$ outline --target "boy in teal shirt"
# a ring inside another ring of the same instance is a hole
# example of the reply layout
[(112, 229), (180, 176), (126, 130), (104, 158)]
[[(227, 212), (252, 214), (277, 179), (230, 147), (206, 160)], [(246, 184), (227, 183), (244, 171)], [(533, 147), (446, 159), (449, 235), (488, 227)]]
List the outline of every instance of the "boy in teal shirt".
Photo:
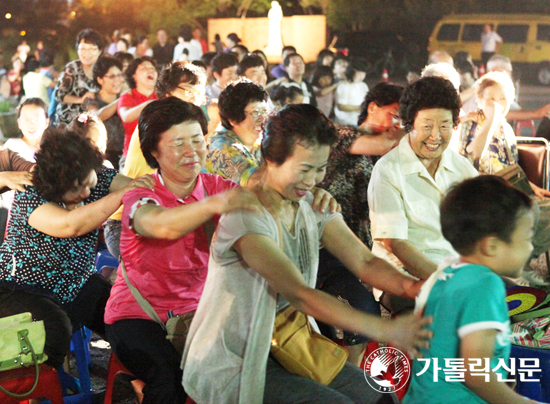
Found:
[(505, 286), (500, 276), (518, 277), (533, 250), (534, 219), (531, 198), (496, 176), (486, 175), (464, 181), (455, 187), (447, 194), (441, 205), (441, 222), (443, 235), (460, 255), (460, 259), (442, 267), (427, 280), (418, 297), (416, 310), (433, 317), (432, 329), (434, 334), (429, 348), (421, 351), (423, 358), (415, 360), (412, 367), (412, 382), (403, 404), (424, 403), (499, 403), (528, 403), (526, 399), (513, 391), (504, 381), (514, 378), (508, 376), (510, 347), (509, 336), (510, 325), (505, 295)]

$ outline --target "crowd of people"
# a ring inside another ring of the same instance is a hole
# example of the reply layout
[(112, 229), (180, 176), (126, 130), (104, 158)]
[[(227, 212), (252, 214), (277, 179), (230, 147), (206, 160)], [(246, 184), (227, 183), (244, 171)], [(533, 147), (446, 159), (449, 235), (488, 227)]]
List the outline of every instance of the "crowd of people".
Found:
[[(501, 170), (519, 162), (514, 134), (507, 120), (546, 117), (550, 104), (534, 111), (521, 110), (516, 102), (511, 62), (501, 55), (488, 55), (486, 75), (480, 77), (470, 55), (435, 52), (423, 72), (405, 87), (384, 81), (368, 88), (364, 62), (323, 49), (310, 70), (294, 46), (283, 47), (281, 63), (270, 68), (262, 50), (250, 52), (234, 32), (223, 43), (218, 34), (211, 53), (200, 29), (182, 26), (175, 46), (164, 29), (157, 30), (157, 44), (151, 48), (147, 36), (133, 37), (128, 29), (115, 30), (108, 43), (93, 29), (83, 29), (76, 38), (77, 59), (68, 63), (59, 76), (51, 74), (52, 54), (44, 50), (14, 60), (14, 70), (24, 71), (21, 93), (12, 85), (12, 96), (20, 96), (18, 123), (23, 137), (7, 141), (0, 153), (0, 183), (3, 206), (10, 212), (4, 241), (0, 248), (0, 317), (30, 311), (36, 320), (45, 320), (47, 365), (61, 367), (74, 329), (85, 326), (107, 339), (118, 359), (141, 381), (143, 403), (184, 403), (188, 396), (198, 403), (398, 403), (396, 394), (376, 391), (364, 381), (381, 375), (364, 373), (360, 367), (368, 341), (384, 341), (414, 356), (434, 358), (490, 358), (493, 366), (510, 355), (504, 285), (550, 285), (528, 265), (530, 260), (550, 249), (550, 192), (532, 184), (529, 197), (497, 177)], [(275, 321), (290, 312), (305, 313), (314, 331), (342, 341), (348, 360), (327, 385), (289, 371), (270, 351)], [(506, 372), (492, 369), (487, 385), (468, 373), (464, 383), (450, 383), (430, 372), (414, 376), (405, 403), (426, 403), (442, 397), (451, 402), (525, 403), (525, 399), (496, 379)], [(110, 280), (95, 270), (94, 260), (99, 238), (120, 262), (116, 277)], [(189, 327), (183, 355), (168, 341), (164, 323), (176, 315), (186, 319)], [(392, 314), (391, 320), (381, 317), (381, 306)]]

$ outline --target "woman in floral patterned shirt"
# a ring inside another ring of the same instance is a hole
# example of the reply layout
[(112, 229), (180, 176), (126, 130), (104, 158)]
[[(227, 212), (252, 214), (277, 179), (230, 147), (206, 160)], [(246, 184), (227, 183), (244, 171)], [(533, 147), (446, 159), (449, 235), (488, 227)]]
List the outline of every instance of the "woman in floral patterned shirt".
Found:
[(261, 163), (261, 141), (262, 125), (268, 113), (267, 102), (267, 93), (259, 86), (251, 82), (242, 82), (231, 84), (226, 87), (219, 97), (219, 113), (224, 129), (214, 134), (209, 140), (206, 168), (208, 172), (220, 175), (224, 178), (231, 180), (245, 187), (251, 178), (255, 178), (255, 174)]

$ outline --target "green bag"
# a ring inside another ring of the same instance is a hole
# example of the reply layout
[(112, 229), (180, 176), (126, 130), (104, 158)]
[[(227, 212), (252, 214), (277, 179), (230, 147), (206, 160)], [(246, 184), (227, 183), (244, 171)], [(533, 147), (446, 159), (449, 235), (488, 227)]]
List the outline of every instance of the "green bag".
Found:
[(23, 367), (35, 366), (35, 382), (28, 392), (21, 394), (11, 393), (0, 386), (0, 391), (12, 397), (19, 398), (23, 398), (31, 394), (37, 386), (39, 377), (39, 365), (47, 360), (47, 356), (44, 352), (45, 338), (45, 330), (43, 321), (33, 321), (31, 312), (27, 312), (3, 318), (0, 318), (0, 371), (8, 370)]

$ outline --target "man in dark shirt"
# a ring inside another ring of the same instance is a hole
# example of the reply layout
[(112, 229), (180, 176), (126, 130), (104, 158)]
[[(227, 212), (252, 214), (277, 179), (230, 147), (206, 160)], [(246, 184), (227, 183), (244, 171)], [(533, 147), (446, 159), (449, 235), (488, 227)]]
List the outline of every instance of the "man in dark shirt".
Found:
[(157, 36), (158, 44), (153, 47), (153, 57), (158, 63), (159, 67), (167, 64), (172, 61), (174, 49), (174, 45), (168, 42), (168, 35), (165, 29), (161, 28), (157, 31)]

